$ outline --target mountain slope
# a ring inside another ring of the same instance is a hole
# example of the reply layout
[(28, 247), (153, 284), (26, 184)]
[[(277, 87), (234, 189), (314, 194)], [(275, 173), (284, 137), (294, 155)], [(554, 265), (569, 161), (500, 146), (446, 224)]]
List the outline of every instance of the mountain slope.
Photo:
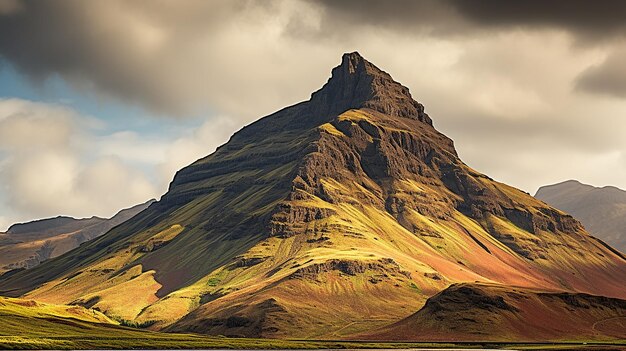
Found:
[(391, 324), (417, 311), (429, 298), (453, 283), (474, 281), (555, 291), (572, 291), (626, 298), (626, 261), (589, 236), (575, 219), (516, 189), (497, 182), (465, 165), (458, 157), (452, 141), (437, 131), (422, 105), (413, 100), (408, 89), (356, 53), (346, 54), (326, 84), (307, 101), (288, 107), (243, 128), (212, 154), (179, 171), (162, 199), (135, 217), (107, 234), (37, 268), (0, 279), (0, 293), (97, 308), (109, 315), (140, 322), (155, 321), (154, 329), (228, 335), (336, 339)]
[(12, 269), (31, 268), (52, 257), (56, 257), (77, 247), (83, 243), (93, 239), (105, 233), (114, 227), (128, 220), (149, 206), (154, 200), (149, 201), (120, 211), (109, 219), (95, 217), (80, 219), (62, 216), (13, 225), (4, 233), (0, 233), (0, 274)]
[(626, 253), (626, 191), (610, 186), (599, 188), (572, 180), (539, 188), (535, 197), (557, 208), (570, 213), (582, 222), (588, 231), (623, 253)]

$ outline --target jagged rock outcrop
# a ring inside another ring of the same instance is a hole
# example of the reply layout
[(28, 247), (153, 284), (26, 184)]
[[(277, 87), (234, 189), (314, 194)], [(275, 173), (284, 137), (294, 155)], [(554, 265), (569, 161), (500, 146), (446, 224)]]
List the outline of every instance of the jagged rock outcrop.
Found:
[(364, 59), (357, 52), (343, 55), (341, 65), (333, 69), (331, 78), (321, 89), (313, 94), (310, 101), (309, 108), (313, 115), (318, 115), (325, 118), (334, 117), (348, 110), (365, 108), (374, 110), (389, 116), (411, 118), (432, 125), (432, 120), (424, 111), (424, 106), (413, 99), (408, 88), (394, 81), (391, 76)]
[(355, 260), (332, 259), (325, 262), (308, 265), (302, 268), (297, 269), (294, 273), (289, 276), (290, 279), (316, 279), (319, 275), (333, 271), (337, 271), (347, 275), (354, 276), (371, 271), (381, 273), (383, 277), (388, 278), (388, 274), (395, 276), (402, 275), (410, 279), (410, 272), (402, 271), (399, 265), (392, 258), (384, 258), (372, 262)]

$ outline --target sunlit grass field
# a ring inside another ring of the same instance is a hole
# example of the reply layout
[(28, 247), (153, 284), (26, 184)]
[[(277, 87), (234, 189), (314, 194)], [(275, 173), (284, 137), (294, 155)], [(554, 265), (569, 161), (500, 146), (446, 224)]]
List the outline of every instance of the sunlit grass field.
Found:
[[(485, 344), (473, 343), (458, 344), (448, 343), (392, 343), (345, 341), (324, 341), (290, 340), (214, 337), (191, 334), (183, 334), (154, 332), (122, 326), (97, 311), (76, 306), (46, 304), (24, 299), (0, 298), (0, 349), (343, 349), (366, 348), (370, 349), (447, 348), (497, 348), (533, 350), (538, 349), (589, 349), (592, 345), (575, 344), (547, 345), (536, 344), (530, 345)], [(612, 345), (593, 344), (593, 348), (602, 350), (615, 349), (626, 346), (626, 341)]]

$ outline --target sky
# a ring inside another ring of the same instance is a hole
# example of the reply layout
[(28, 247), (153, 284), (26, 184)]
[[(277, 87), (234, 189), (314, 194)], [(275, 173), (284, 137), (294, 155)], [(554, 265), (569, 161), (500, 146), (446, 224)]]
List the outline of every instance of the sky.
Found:
[(92, 1), (70, 0), (0, 0), (0, 231), (12, 223), (59, 215), (111, 217), (119, 209), (162, 196), (177, 170), (210, 153), (242, 127), (281, 108), (304, 100), (325, 83), (344, 52), (357, 51), (410, 89), (414, 98), (424, 104), (436, 128), (454, 140), (461, 158), (473, 168), (532, 194), (541, 186), (571, 179), (598, 186), (613, 185), (626, 190), (626, 64), (626, 1), (534, 0), (515, 2), (492, 0), (345, 0), (193, 1), (164, 0)]

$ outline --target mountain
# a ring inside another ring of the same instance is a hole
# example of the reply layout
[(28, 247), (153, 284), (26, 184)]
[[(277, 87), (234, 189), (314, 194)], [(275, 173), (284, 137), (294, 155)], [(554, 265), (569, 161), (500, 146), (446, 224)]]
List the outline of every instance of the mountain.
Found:
[(83, 243), (93, 239), (107, 232), (114, 227), (128, 220), (149, 206), (154, 200), (149, 201), (120, 211), (109, 219), (95, 217), (79, 219), (63, 216), (38, 220), (26, 223), (13, 224), (5, 233), (0, 233), (0, 274), (13, 269), (31, 268), (50, 258), (56, 257), (77, 247)]
[[(357, 53), (345, 54), (326, 84), (306, 101), (283, 109), (242, 128), (213, 153), (178, 171), (162, 199), (106, 234), (37, 267), (0, 278), (0, 293), (55, 303), (70, 303), (98, 309), (109, 316), (150, 324), (153, 330), (193, 332), (231, 336), (332, 339), (349, 338), (397, 323), (421, 309), (430, 298), (456, 283), (476, 283), (557, 293), (577, 293), (626, 299), (626, 260), (589, 235), (577, 220), (521, 191), (491, 179), (461, 162), (451, 140), (436, 130), (424, 107), (411, 97), (410, 91)], [(555, 304), (555, 314), (576, 314), (579, 308)], [(608, 306), (600, 319), (617, 317), (620, 312)], [(573, 337), (565, 331), (559, 338)]]
[(537, 192), (535, 197), (557, 208), (570, 213), (582, 222), (588, 231), (622, 253), (626, 253), (626, 191), (612, 186), (599, 187), (583, 184), (575, 180), (571, 180), (560, 183), (541, 187)]

